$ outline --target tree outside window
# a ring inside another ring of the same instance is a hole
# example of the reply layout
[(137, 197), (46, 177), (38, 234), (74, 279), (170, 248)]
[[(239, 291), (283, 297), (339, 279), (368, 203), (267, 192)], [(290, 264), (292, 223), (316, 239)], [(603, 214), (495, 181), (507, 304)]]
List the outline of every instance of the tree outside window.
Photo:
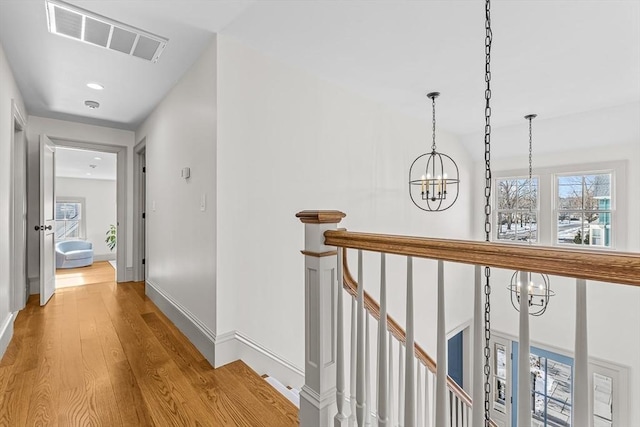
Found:
[(537, 177), (533, 177), (530, 183), (528, 178), (506, 178), (496, 180), (497, 216), (497, 239), (511, 241), (538, 242), (538, 192), (539, 182)]
[(612, 173), (589, 174), (557, 176), (557, 242), (561, 244), (580, 245), (588, 245), (606, 247), (611, 247), (612, 179)]

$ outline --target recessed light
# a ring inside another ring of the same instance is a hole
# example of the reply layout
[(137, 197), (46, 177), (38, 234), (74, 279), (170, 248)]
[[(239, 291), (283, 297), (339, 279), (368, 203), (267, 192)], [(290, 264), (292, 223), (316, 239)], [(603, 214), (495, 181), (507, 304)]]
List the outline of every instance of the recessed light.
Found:
[(93, 174), (89, 173), (86, 173), (87, 176), (91, 176)]
[(100, 104), (98, 102), (90, 100), (87, 100), (84, 102), (85, 106), (86, 106), (91, 109), (95, 109), (99, 108)]
[(100, 157), (94, 157), (94, 160), (102, 160), (102, 158)]
[(87, 84), (87, 88), (88, 87), (95, 90), (103, 90), (104, 88), (104, 86), (98, 83), (91, 82)]

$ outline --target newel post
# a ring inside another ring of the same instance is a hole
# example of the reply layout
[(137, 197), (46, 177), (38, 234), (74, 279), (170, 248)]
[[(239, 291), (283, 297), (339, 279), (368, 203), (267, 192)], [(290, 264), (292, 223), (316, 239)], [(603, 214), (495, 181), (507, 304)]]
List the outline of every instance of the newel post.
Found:
[(336, 247), (324, 246), (324, 231), (335, 230), (338, 223), (347, 215), (338, 211), (303, 211), (295, 214), (305, 225), (305, 246), (302, 252), (305, 256), (305, 383), (300, 393), (300, 403), (299, 420), (301, 426), (310, 426), (327, 427), (333, 424), (335, 411), (336, 393), (336, 306), (338, 288)]

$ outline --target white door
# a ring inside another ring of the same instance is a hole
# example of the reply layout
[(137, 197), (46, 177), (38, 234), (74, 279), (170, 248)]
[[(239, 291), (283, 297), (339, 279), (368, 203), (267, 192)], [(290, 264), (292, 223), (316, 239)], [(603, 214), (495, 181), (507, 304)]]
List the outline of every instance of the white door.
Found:
[(51, 140), (45, 135), (41, 135), (40, 140), (40, 222), (36, 227), (40, 233), (40, 305), (45, 305), (53, 295), (55, 291), (55, 186), (55, 147)]

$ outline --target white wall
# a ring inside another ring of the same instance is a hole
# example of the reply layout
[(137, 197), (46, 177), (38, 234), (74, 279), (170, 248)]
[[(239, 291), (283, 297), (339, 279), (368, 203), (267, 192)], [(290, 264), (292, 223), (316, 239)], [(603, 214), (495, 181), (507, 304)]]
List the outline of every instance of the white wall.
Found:
[[(134, 133), (130, 131), (52, 119), (30, 116), (27, 128), (28, 148), (28, 221), (29, 229), (39, 221), (39, 136), (43, 133), (53, 139), (126, 147), (127, 154), (126, 177), (126, 227), (129, 231), (126, 241), (126, 263), (127, 271), (131, 271), (132, 267), (133, 225), (133, 174), (133, 159)], [(37, 233), (29, 233), (28, 238), (28, 274), (31, 281), (37, 280), (39, 273), (39, 241)], [(32, 292), (38, 292), (32, 287)]]
[(111, 224), (115, 225), (117, 221), (116, 202), (116, 180), (109, 180), (85, 179), (56, 177), (56, 199), (63, 197), (83, 198), (85, 202), (84, 218), (85, 226), (85, 239), (93, 244), (94, 256), (95, 260), (115, 259), (115, 253), (110, 250), (105, 242), (106, 234)]
[[(426, 213), (417, 209), (408, 198), (408, 170), (412, 160), (430, 147), (430, 127), (429, 100), (425, 98), (425, 117), (423, 121), (407, 117), (255, 51), (226, 36), (218, 36), (218, 252), (218, 335), (236, 330), (298, 367), (304, 367), (304, 260), (299, 251), (303, 246), (304, 227), (293, 215), (304, 209), (339, 209), (348, 215), (341, 225), (353, 230), (438, 237), (469, 238), (471, 233), (469, 184), (473, 165), (468, 155), (454, 137), (438, 132), (438, 148), (455, 158), (461, 170), (462, 190), (456, 205), (444, 213)], [(420, 325), (417, 339), (435, 356), (435, 334), (430, 326), (435, 318), (435, 262), (417, 261), (416, 277), (429, 278), (416, 285), (415, 295), (421, 305), (415, 312)], [(447, 320), (451, 329), (468, 320), (471, 312), (472, 268), (448, 266), (448, 293), (460, 295), (447, 301)], [(389, 260), (392, 315), (404, 320), (404, 259)], [(378, 258), (367, 256), (365, 263), (371, 259), (365, 280), (374, 296), (378, 295), (378, 284), (370, 270), (377, 268)], [(438, 87), (416, 88), (421, 96)], [(438, 115), (456, 115), (455, 111), (439, 111)], [(431, 274), (419, 276), (423, 270)]]
[[(626, 182), (621, 182), (616, 196), (625, 202), (627, 211), (618, 225), (626, 236), (616, 250), (640, 253), (640, 223), (637, 218), (640, 207), (640, 123), (636, 122), (635, 133), (616, 137), (617, 133), (606, 126), (600, 127), (598, 117), (607, 117), (620, 109), (610, 109), (605, 111), (587, 113), (567, 118), (574, 126), (590, 129), (590, 140), (606, 140), (608, 144), (564, 151), (536, 153), (536, 139), (534, 135), (534, 175), (537, 168), (569, 167), (575, 165), (620, 161), (626, 162)], [(640, 288), (627, 286), (588, 282), (588, 302), (589, 350), (590, 356), (630, 367), (630, 387), (628, 397), (630, 403), (640, 401)], [(551, 300), (548, 310), (542, 317), (531, 317), (531, 340), (573, 353), (575, 322), (575, 280), (551, 276), (551, 285), (556, 294)], [(512, 271), (493, 269), (493, 276), (492, 326), (495, 330), (518, 336), (517, 312), (511, 307), (507, 287)], [(565, 140), (572, 140), (576, 135), (558, 118), (539, 124), (546, 129), (538, 136), (553, 140), (544, 142), (548, 146), (562, 147)], [(495, 173), (520, 169), (526, 176), (529, 159), (525, 156), (494, 159), (492, 167)], [(522, 146), (526, 151), (527, 141), (527, 128), (525, 122), (521, 130), (511, 129), (496, 130), (494, 141), (522, 141)], [(640, 425), (640, 406), (631, 404), (629, 425)], [(478, 178), (475, 194), (481, 194), (484, 181)], [(476, 163), (476, 176), (483, 177), (483, 164)], [(481, 236), (482, 222), (476, 221), (476, 236)], [(552, 238), (550, 234), (542, 242), (551, 245)], [(541, 207), (551, 207), (549, 202), (541, 201)], [(476, 212), (482, 212), (481, 204), (477, 201)], [(619, 111), (629, 111), (625, 107)]]
[[(136, 132), (136, 142), (146, 138), (146, 188), (147, 282), (170, 298), (205, 328), (215, 333), (216, 283), (216, 61), (216, 43), (214, 38), (202, 55)], [(186, 180), (181, 177), (181, 171), (185, 166), (190, 168), (191, 177)], [(201, 197), (206, 198), (206, 210), (201, 210)]]
[(12, 108), (12, 100), (14, 100), (22, 116), (26, 118), (24, 103), (15, 82), (12, 71), (7, 61), (2, 45), (0, 43), (0, 237), (0, 357), (2, 356), (11, 337), (13, 320), (10, 306), (11, 296), (10, 269), (10, 255), (11, 251), (9, 235), (13, 225), (10, 221), (10, 211), (11, 179), (12, 139), (14, 131), (14, 122)]

